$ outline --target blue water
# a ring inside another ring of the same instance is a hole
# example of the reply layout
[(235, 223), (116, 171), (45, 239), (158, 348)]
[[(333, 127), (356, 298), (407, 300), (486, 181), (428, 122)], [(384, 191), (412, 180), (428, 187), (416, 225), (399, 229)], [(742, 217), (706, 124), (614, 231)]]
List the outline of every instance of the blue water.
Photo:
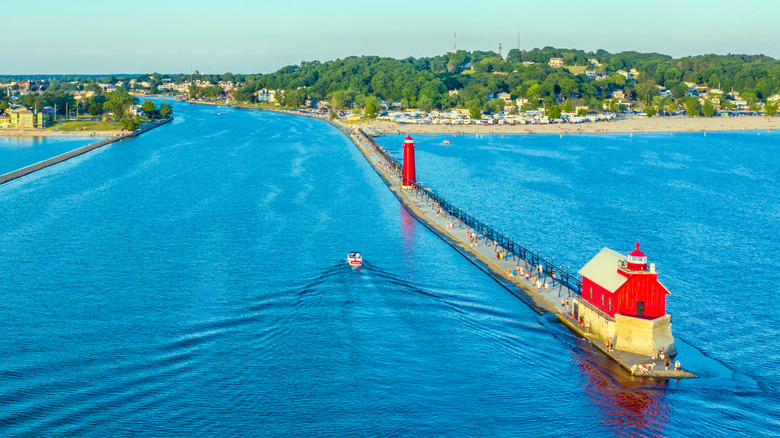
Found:
[(24, 137), (0, 136), (0, 175), (13, 171), (98, 141), (101, 138), (67, 137)]
[[(0, 434), (30, 436), (590, 436), (769, 435), (778, 427), (777, 367), (771, 367), (773, 339), (766, 334), (769, 310), (750, 308), (752, 318), (734, 318), (736, 329), (711, 320), (704, 334), (694, 331), (715, 300), (674, 301), (726, 293), (697, 286), (695, 292), (680, 289), (692, 279), (671, 270), (667, 248), (643, 235), (622, 236), (618, 231), (599, 241), (597, 226), (580, 227), (574, 206), (559, 205), (557, 240), (541, 233), (527, 211), (550, 209), (556, 195), (485, 167), (498, 155), (489, 148), (516, 148), (517, 140), (494, 138), (487, 150), (474, 139), (447, 153), (419, 144), (419, 171), (434, 187), (484, 174), (490, 185), (451, 190), (451, 196), (498, 226), (534, 234), (540, 248), (575, 263), (597, 249), (641, 240), (674, 295), (669, 299), (676, 334), (739, 374), (690, 382), (651, 382), (631, 379), (547, 315), (541, 317), (408, 216), (349, 140), (322, 121), (261, 112), (175, 103), (176, 120), (139, 137), (118, 143), (0, 186), (0, 322)], [(601, 150), (570, 151), (577, 161), (608, 162), (612, 137), (592, 137)], [(343, 259), (352, 250), (362, 250), (367, 264), (355, 271)], [(451, 173), (434, 179), (435, 160), (458, 164)], [(777, 197), (764, 193), (766, 215), (777, 217)], [(535, 149), (551, 151), (560, 139), (538, 137)], [(551, 160), (562, 166), (547, 168), (546, 175), (569, 172), (571, 161)], [(772, 279), (768, 262), (762, 266), (741, 265)], [(739, 284), (763, 282), (738, 272)], [(724, 342), (714, 335), (733, 331), (737, 339)], [(711, 230), (734, 211), (712, 218)], [(766, 258), (776, 243), (767, 238)], [(687, 262), (689, 274), (702, 267)], [(765, 152), (769, 157), (776, 143), (768, 143)], [(728, 250), (744, 245), (737, 237)], [(769, 344), (748, 342), (759, 336)], [(498, 191), (507, 196), (491, 201)], [(580, 242), (563, 242), (576, 235)]]

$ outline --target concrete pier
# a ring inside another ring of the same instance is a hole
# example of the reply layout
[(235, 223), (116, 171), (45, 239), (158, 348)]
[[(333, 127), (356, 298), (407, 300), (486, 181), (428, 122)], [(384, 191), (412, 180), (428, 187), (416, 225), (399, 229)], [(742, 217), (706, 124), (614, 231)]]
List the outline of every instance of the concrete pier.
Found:
[(111, 137), (102, 140), (48, 159), (2, 175), (0, 175), (0, 185), (30, 174), (37, 171), (86, 153), (109, 144), (129, 138), (135, 137), (150, 130), (169, 122), (173, 120), (170, 116), (169, 118), (156, 122), (150, 125), (132, 132)]
[[(360, 131), (353, 131), (334, 124), (351, 138), (375, 170), (383, 179), (391, 191), (411, 215), (458, 251), (492, 278), (540, 314), (555, 313), (560, 321), (575, 333), (587, 340), (599, 350), (634, 375), (655, 378), (688, 378), (697, 376), (685, 370), (675, 371), (673, 363), (670, 370), (665, 370), (662, 361), (645, 356), (618, 350), (609, 350), (603, 341), (583, 327), (572, 316), (573, 298), (577, 296), (576, 292), (553, 280), (551, 273), (513, 257), (504, 258), (498, 254), (504, 249), (487, 239), (462, 225), (459, 220), (442, 211), (437, 205), (415, 190), (401, 188), (401, 176), (396, 166), (391, 165), (376, 148), (376, 144)], [(517, 275), (518, 268), (529, 275)]]

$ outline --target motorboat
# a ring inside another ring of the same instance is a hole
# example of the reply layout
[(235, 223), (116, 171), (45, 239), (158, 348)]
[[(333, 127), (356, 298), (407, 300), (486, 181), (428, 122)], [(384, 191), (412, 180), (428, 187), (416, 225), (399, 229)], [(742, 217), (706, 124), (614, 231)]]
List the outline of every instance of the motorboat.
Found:
[(451, 142), (447, 139), (446, 139), (440, 144), (445, 145), (449, 145), (450, 143)]
[(350, 252), (347, 258), (347, 263), (351, 266), (362, 266), (362, 256), (360, 252)]

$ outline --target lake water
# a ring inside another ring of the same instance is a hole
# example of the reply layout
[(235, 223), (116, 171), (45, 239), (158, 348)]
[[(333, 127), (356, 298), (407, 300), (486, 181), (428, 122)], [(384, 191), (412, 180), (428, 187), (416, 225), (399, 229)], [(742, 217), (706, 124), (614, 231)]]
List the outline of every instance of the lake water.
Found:
[(0, 175), (25, 167), (92, 143), (99, 141), (102, 138), (68, 137), (22, 137), (0, 136)]
[[(720, 147), (699, 156), (719, 136), (599, 136), (562, 139), (556, 136), (457, 138), (446, 149), (435, 136), (418, 138), (419, 178), (477, 215), (575, 267), (606, 245), (626, 252), (638, 238), (673, 295), (668, 299), (676, 336), (724, 365), (702, 379), (667, 383), (631, 379), (549, 316), (539, 316), (408, 215), (348, 139), (322, 121), (276, 114), (175, 103), (175, 121), (136, 138), (117, 143), (1, 186), (0, 301), (0, 434), (31, 436), (586, 436), (769, 435), (779, 427), (777, 328), (770, 326), (770, 304), (778, 289), (771, 256), (777, 256), (777, 135), (723, 134), (720, 143), (752, 151), (728, 154)], [(361, 250), (367, 263), (355, 271), (343, 262), (347, 252)], [(382, 142), (400, 151), (400, 138), (384, 137)]]

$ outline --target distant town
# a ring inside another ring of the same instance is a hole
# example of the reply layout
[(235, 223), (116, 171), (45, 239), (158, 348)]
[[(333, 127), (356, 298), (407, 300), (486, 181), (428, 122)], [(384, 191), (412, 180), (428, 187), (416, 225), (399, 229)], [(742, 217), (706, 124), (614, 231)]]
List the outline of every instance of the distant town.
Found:
[(100, 76), (0, 77), (0, 129), (45, 129), (58, 120), (90, 118), (96, 121), (123, 123), (123, 127), (131, 127), (139, 118), (160, 116), (160, 110), (168, 115), (171, 109), (142, 103), (143, 97), (164, 96), (189, 101), (302, 110), (348, 121), (376, 119), (406, 124), (430, 124), (453, 125), (485, 124), (510, 125), (596, 122), (624, 116), (649, 117), (684, 115), (694, 117), (775, 116), (780, 104), (780, 61), (760, 55), (707, 55), (677, 59), (658, 54), (591, 52), (546, 47), (529, 51), (512, 50), (505, 56), (496, 51), (459, 51), (435, 57), (397, 59), (363, 56), (324, 62), (305, 62), (263, 75), (183, 73), (175, 75), (158, 74)]

